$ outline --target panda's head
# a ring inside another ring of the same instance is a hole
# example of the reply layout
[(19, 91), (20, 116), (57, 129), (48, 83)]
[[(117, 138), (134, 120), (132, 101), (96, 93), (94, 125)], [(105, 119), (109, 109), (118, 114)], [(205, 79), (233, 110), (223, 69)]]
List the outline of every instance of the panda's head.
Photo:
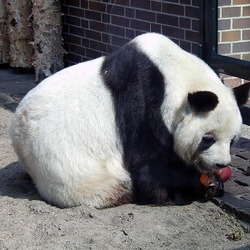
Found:
[(176, 153), (188, 164), (193, 164), (202, 169), (215, 169), (223, 167), (231, 163), (230, 150), (230, 146), (236, 141), (239, 136), (241, 129), (242, 120), (238, 106), (243, 104), (247, 101), (250, 82), (232, 90), (222, 85), (214, 92), (206, 90), (200, 90), (188, 94), (186, 100), (178, 112), (176, 124), (174, 131), (174, 148)]

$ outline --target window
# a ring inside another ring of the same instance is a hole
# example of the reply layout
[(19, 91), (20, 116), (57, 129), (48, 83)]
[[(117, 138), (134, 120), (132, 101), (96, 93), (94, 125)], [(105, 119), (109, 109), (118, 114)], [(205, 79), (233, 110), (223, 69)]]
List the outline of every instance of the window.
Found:
[(204, 38), (203, 53), (202, 57), (216, 72), (223, 73), (245, 79), (250, 80), (250, 5), (249, 1), (225, 0), (204, 0), (202, 1), (204, 29), (203, 34)]

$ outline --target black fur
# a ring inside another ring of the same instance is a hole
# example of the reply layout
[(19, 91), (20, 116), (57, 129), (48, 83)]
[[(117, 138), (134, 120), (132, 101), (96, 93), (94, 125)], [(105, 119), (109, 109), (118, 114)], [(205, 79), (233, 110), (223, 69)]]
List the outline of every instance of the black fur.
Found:
[(213, 92), (207, 91), (197, 91), (199, 92), (189, 93), (188, 96), (188, 101), (192, 109), (196, 111), (197, 112), (208, 112), (214, 110), (218, 103), (219, 102), (218, 99), (217, 94), (216, 96)]
[(250, 86), (250, 82), (248, 82), (244, 84), (237, 87), (233, 89), (234, 93), (238, 106), (242, 106), (243, 105), (247, 102), (249, 95)]
[(199, 153), (206, 150), (212, 146), (216, 141), (213, 136), (212, 134), (208, 134), (204, 135), (198, 147), (197, 152), (198, 153), (199, 151)]
[(116, 122), (120, 135), (124, 151), (124, 160), (132, 178), (135, 201), (140, 204), (169, 204), (173, 203), (182, 204), (188, 203), (197, 195), (204, 191), (204, 187), (200, 183), (199, 179), (200, 173), (194, 166), (186, 166), (182, 160), (173, 152), (173, 137), (164, 124), (161, 113), (161, 106), (165, 97), (164, 92), (164, 77), (159, 70), (146, 55), (139, 51), (134, 43), (129, 43), (118, 51), (106, 57), (101, 70), (104, 81), (112, 93), (116, 115)]

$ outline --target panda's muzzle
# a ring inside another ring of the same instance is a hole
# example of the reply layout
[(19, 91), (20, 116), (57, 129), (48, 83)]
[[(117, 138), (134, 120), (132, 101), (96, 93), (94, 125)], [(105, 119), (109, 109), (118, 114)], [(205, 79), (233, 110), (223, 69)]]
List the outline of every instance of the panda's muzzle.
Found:
[(191, 165), (195, 165), (201, 172), (206, 171), (204, 172), (209, 172), (218, 170), (223, 169), (229, 165), (230, 165), (230, 163), (226, 164), (222, 164), (218, 163), (219, 164), (208, 165), (202, 160), (200, 156), (199, 157), (200, 152), (198, 151), (192, 158), (190, 163)]

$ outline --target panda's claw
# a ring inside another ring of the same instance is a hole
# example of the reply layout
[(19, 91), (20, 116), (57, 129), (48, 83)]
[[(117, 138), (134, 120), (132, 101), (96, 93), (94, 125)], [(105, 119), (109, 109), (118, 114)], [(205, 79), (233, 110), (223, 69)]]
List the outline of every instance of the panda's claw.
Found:
[(210, 185), (209, 183), (209, 187), (214, 187), (215, 185), (215, 183), (211, 183)]

